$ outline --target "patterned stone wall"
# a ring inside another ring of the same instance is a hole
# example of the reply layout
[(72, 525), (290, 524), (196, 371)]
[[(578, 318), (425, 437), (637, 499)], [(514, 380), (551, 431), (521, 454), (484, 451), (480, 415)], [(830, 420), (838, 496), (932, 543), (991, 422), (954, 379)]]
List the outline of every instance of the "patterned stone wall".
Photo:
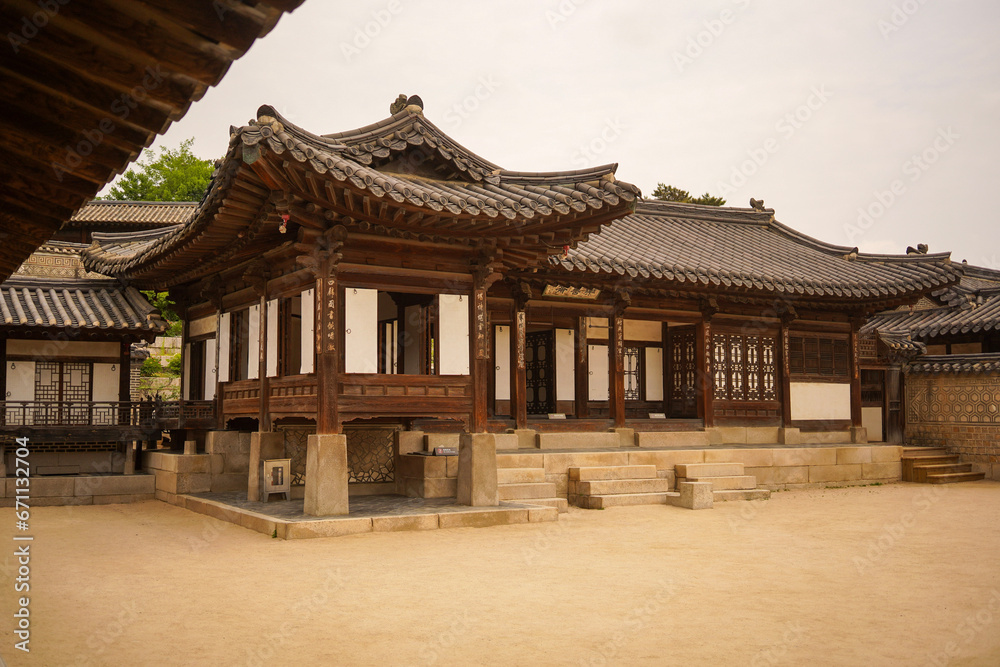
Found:
[(909, 373), (906, 377), (906, 435), (908, 444), (928, 446), (945, 447), (952, 453), (960, 454), (963, 462), (973, 463), (975, 470), (986, 472), (988, 478), (1000, 479), (1000, 372), (948, 372), (944, 373)]

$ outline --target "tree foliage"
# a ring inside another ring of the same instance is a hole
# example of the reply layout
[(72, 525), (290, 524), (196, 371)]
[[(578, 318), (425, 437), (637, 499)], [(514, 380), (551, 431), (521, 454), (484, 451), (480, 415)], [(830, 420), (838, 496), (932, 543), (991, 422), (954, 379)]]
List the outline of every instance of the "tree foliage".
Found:
[(183, 323), (173, 308), (176, 304), (169, 296), (169, 292), (158, 292), (151, 290), (144, 290), (141, 293), (151, 304), (160, 311), (161, 315), (169, 324), (167, 329), (163, 335), (170, 337), (181, 336)]
[(652, 194), (653, 198), (660, 200), (687, 203), (691, 203), (712, 206), (723, 206), (726, 202), (725, 198), (714, 196), (707, 192), (699, 197), (692, 197), (690, 192), (662, 183), (658, 183)]
[(213, 161), (199, 158), (191, 153), (193, 137), (181, 142), (177, 149), (160, 148), (160, 152), (154, 155), (149, 153), (134, 167), (130, 169), (118, 179), (104, 199), (138, 201), (200, 201), (207, 190), (213, 170)]

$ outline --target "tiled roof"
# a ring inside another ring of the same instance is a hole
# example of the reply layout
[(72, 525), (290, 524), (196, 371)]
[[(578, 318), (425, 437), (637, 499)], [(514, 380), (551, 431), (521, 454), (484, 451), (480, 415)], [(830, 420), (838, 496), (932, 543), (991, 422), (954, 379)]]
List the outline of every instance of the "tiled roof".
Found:
[(135, 225), (145, 228), (156, 226), (167, 226), (185, 223), (193, 216), (198, 206), (198, 202), (161, 202), (96, 200), (90, 202), (74, 214), (64, 227), (74, 228), (113, 225), (126, 227)]
[(934, 293), (936, 297), (948, 305), (930, 308), (888, 312), (873, 317), (865, 326), (865, 330), (887, 330), (906, 331), (915, 338), (928, 339), (940, 336), (995, 331), (1000, 331), (1000, 272), (978, 267), (966, 266), (966, 275), (959, 284)]
[(504, 170), (460, 146), (424, 117), (419, 107), (409, 106), (384, 121), (346, 133), (318, 136), (291, 124), (269, 106), (261, 106), (256, 120), (241, 128), (231, 128), (229, 150), (216, 169), (209, 191), (195, 214), (184, 224), (159, 234), (93, 234), (94, 244), (84, 253), (85, 266), (102, 273), (150, 281), (177, 280), (225, 261), (240, 249), (271, 234), (276, 244), (289, 240), (276, 234), (277, 225), (262, 225), (263, 219), (278, 220), (276, 205), (269, 199), (276, 188), (326, 203), (318, 207), (319, 215), (362, 230), (389, 236), (413, 236), (433, 241), (475, 245), (487, 240), (509, 249), (503, 260), (524, 266), (566, 244), (574, 243), (609, 219), (626, 214), (640, 195), (637, 187), (614, 179), (615, 164), (579, 170), (541, 173)]
[(899, 256), (860, 254), (857, 249), (831, 245), (803, 235), (775, 221), (772, 210), (726, 208), (643, 200), (632, 214), (613, 222), (569, 252), (567, 258), (550, 257), (549, 261), (570, 271), (627, 275), (671, 283), (719, 287), (737, 290), (776, 292), (792, 295), (815, 295), (853, 299), (886, 299), (915, 294), (954, 283), (962, 274), (962, 266), (951, 262), (949, 254)]
[(1000, 371), (1000, 353), (986, 354), (944, 355), (924, 356), (915, 361), (911, 362), (903, 367), (904, 372), (915, 373), (969, 373), (992, 372)]
[(62, 328), (132, 331), (146, 335), (162, 333), (167, 325), (155, 308), (134, 288), (121, 286), (118, 281), (111, 279), (50, 279), (14, 276), (0, 285), (0, 328), (19, 327)]

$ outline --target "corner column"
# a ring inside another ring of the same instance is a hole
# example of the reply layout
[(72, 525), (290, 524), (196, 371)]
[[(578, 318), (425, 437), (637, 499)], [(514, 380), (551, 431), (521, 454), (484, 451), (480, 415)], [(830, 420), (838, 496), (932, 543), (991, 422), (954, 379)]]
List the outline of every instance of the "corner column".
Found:
[(624, 375), (624, 333), (623, 318), (624, 308), (619, 300), (617, 300), (609, 321), (609, 406), (611, 419), (615, 428), (623, 428), (625, 424)]
[(589, 418), (589, 367), (587, 333), (587, 316), (582, 316), (577, 319), (575, 335), (576, 351), (575, 396), (575, 417), (579, 419)]
[(515, 424), (515, 428), (519, 430), (527, 428), (526, 392), (526, 306), (531, 294), (529, 285), (523, 283), (515, 287), (514, 294), (514, 305), (512, 314), (511, 349), (512, 370), (511, 377), (511, 409)]
[(346, 229), (339, 225), (330, 229), (318, 240), (319, 252), (316, 258), (316, 300), (315, 309), (317, 396), (317, 433), (307, 438), (306, 481), (303, 512), (315, 516), (348, 514), (348, 483), (349, 477), (346, 436), (342, 433), (337, 402), (340, 362), (341, 323), (337, 271), (341, 256), (339, 252), (347, 235)]
[(706, 428), (714, 427), (713, 382), (711, 356), (711, 324), (710, 317), (704, 317), (696, 326), (696, 362), (697, 368), (696, 385), (699, 398), (697, 407), (699, 416), (703, 421)]
[(851, 386), (851, 400), (850, 404), (851, 416), (851, 442), (857, 444), (864, 444), (868, 442), (867, 432), (862, 423), (862, 399), (860, 377), (860, 353), (859, 330), (864, 321), (861, 317), (851, 318), (851, 330), (849, 340), (849, 350)]

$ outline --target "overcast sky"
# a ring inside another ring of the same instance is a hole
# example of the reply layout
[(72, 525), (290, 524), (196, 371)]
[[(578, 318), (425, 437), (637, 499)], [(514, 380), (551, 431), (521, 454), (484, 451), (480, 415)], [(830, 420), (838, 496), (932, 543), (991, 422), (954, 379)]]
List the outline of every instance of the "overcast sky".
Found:
[(308, 0), (231, 67), (223, 82), (200, 101), (153, 146), (173, 146), (192, 136), (197, 155), (215, 158), (225, 153), (229, 126), (245, 124), (262, 104), (271, 104), (293, 122), (317, 134), (347, 130), (382, 119), (398, 93), (421, 95), (427, 117), (462, 145), (505, 168), (530, 171), (559, 170), (618, 162), (618, 178), (637, 184), (647, 196), (659, 182), (724, 196), (732, 206), (746, 206), (750, 197), (762, 198), (781, 222), (822, 240), (871, 252), (902, 253), (907, 245), (929, 244), (931, 252), (953, 251), (953, 259), (1000, 269), (999, 216), (990, 203), (997, 186), (996, 160), (1000, 152), (1000, 6), (995, 0), (846, 0), (832, 3), (738, 0), (693, 3), (656, 0), (478, 0), (389, 0), (346, 2)]

